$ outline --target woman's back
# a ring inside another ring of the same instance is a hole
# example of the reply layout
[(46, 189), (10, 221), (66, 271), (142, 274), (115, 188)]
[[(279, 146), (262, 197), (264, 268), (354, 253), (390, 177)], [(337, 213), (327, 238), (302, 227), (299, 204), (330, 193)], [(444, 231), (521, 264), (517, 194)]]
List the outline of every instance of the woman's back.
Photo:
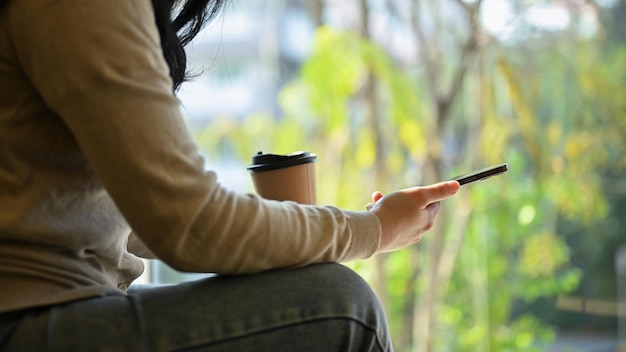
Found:
[[(50, 79), (44, 89), (56, 89), (53, 76), (44, 70), (71, 65), (74, 57), (49, 55), (40, 48), (35, 52), (26, 44), (37, 36), (38, 24), (45, 19), (46, 9), (37, 5), (37, 1), (19, 0), (0, 11), (0, 205), (0, 288), (0, 312), (36, 305), (50, 304), (83, 297), (118, 292), (139, 275), (143, 269), (142, 261), (125, 252), (125, 244), (130, 230), (111, 198), (92, 171), (73, 134), (61, 118), (47, 106), (45, 99), (34, 84)], [(68, 45), (72, 45), (72, 35), (58, 27), (58, 35), (67, 37)], [(89, 18), (85, 17), (85, 28), (89, 28)], [(81, 104), (80, 96), (71, 101)]]

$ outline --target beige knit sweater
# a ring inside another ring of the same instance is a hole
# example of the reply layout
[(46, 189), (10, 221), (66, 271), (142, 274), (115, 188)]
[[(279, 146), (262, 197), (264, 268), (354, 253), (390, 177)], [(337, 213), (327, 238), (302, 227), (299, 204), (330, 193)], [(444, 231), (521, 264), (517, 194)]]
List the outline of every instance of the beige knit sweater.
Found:
[(342, 211), (333, 207), (302, 206), (289, 202), (265, 201), (254, 195), (237, 194), (220, 186), (215, 173), (208, 171), (184, 124), (159, 45), (150, 0), (12, 0), (0, 13), (0, 312), (107, 294), (121, 294), (143, 270), (142, 262), (126, 248), (131, 228), (155, 255), (178, 270), (197, 272), (240, 273), (303, 266), (314, 262), (341, 261), (369, 257), (375, 253), (379, 244), (380, 224), (372, 213)]

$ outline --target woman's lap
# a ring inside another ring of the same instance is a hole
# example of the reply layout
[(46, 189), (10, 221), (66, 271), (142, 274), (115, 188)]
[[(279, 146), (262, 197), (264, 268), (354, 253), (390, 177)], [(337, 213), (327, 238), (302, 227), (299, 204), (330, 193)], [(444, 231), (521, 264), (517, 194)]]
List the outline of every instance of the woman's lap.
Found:
[(320, 264), (297, 270), (280, 270), (251, 275), (218, 277), (175, 285), (137, 291), (126, 296), (112, 296), (75, 302), (32, 313), (21, 320), (8, 341), (7, 349), (65, 351), (247, 351), (391, 351), (391, 345), (383, 311), (370, 288), (357, 274), (339, 264)]

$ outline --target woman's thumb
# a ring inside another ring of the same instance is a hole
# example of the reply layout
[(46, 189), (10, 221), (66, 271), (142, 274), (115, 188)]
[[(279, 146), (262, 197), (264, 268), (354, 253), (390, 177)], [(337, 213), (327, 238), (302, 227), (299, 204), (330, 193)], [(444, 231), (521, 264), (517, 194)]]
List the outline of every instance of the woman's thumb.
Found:
[(447, 181), (423, 187), (421, 191), (423, 192), (428, 204), (443, 200), (448, 198), (452, 196), (458, 192), (460, 188), (460, 184), (456, 181)]

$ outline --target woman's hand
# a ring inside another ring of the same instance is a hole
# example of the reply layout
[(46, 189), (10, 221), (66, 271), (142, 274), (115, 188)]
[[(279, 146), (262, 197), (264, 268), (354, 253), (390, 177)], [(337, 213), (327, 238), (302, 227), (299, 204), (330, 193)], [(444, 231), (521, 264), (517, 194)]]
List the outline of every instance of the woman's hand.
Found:
[(440, 208), (440, 201), (450, 197), (457, 193), (460, 187), (459, 183), (455, 181), (448, 181), (428, 186), (408, 188), (391, 193), (385, 196), (377, 191), (372, 194), (372, 201), (376, 204), (370, 209), (380, 220), (382, 231), (379, 252), (386, 252), (401, 249), (417, 242), (421, 239), (423, 233), (431, 229), (435, 218)]

